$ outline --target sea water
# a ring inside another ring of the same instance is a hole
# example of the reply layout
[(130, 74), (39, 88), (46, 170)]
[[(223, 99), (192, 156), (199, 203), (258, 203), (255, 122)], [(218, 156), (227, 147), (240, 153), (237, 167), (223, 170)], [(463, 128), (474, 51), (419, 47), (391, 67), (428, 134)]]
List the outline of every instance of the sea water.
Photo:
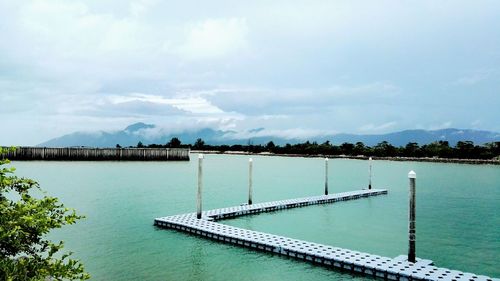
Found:
[[(74, 252), (74, 257), (80, 259), (95, 280), (370, 280), (360, 276), (355, 276), (288, 258), (229, 245), (171, 230), (160, 229), (153, 226), (153, 218), (196, 211), (197, 155), (192, 153), (190, 162), (13, 162), (19, 175), (35, 179), (49, 195), (58, 197), (67, 206), (87, 217), (74, 225), (51, 232), (50, 238), (65, 241), (65, 250)], [(373, 161), (373, 188), (388, 188), (388, 195), (293, 209), (221, 221), (229, 225), (390, 257), (407, 254), (408, 172), (413, 169), (417, 174), (416, 216), (417, 220), (416, 245), (418, 257), (433, 260), (437, 266), (500, 278), (500, 166), (383, 161)], [(253, 156), (254, 203), (324, 194), (324, 160), (320, 158), (306, 158)], [(205, 210), (242, 204), (248, 200), (248, 156), (208, 155), (204, 158), (204, 177), (203, 206)], [(368, 161), (341, 159), (329, 161), (329, 193), (367, 188), (368, 183)]]

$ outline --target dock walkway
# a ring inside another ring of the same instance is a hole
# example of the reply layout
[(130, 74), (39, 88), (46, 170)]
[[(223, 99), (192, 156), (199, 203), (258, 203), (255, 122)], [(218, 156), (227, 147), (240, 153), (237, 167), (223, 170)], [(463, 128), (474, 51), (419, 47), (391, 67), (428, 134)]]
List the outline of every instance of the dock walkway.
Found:
[(414, 263), (408, 262), (405, 256), (390, 258), (296, 239), (255, 231), (240, 228), (222, 224), (215, 221), (241, 216), (292, 208), (350, 200), (366, 197), (387, 194), (387, 190), (381, 189), (373, 189), (371, 190), (361, 190), (334, 194), (277, 201), (210, 210), (203, 212), (202, 219), (196, 219), (196, 213), (192, 213), (156, 218), (154, 224), (159, 227), (173, 229), (193, 234), (226, 243), (281, 255), (322, 265), (331, 268), (339, 269), (359, 274), (393, 280), (500, 280), (487, 277), (433, 266), (432, 261), (419, 259)]

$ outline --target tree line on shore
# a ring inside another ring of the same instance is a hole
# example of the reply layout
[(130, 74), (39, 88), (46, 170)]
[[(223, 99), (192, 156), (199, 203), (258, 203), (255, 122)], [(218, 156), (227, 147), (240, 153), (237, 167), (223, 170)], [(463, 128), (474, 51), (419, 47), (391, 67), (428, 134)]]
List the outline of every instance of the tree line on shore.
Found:
[(460, 141), (454, 146), (450, 146), (449, 141), (438, 141), (423, 145), (420, 145), (414, 142), (410, 142), (404, 146), (395, 146), (385, 141), (383, 141), (374, 146), (370, 146), (366, 145), (362, 142), (350, 143), (346, 142), (339, 145), (335, 145), (328, 141), (321, 143), (307, 141), (302, 143), (292, 144), (288, 143), (282, 146), (274, 144), (271, 140), (266, 145), (258, 144), (254, 144), (250, 141), (245, 145), (211, 145), (207, 144), (200, 138), (196, 140), (194, 144), (183, 144), (179, 138), (175, 137), (165, 144), (151, 144), (146, 146), (140, 141), (136, 147), (163, 148), (189, 148), (195, 150), (207, 150), (221, 152), (234, 152), (239, 151), (243, 152), (256, 153), (290, 154), (307, 155), (335, 155), (358, 156), (395, 157), (430, 157), (468, 159), (499, 159), (500, 155), (500, 142), (494, 142), (481, 145), (476, 145), (471, 141)]

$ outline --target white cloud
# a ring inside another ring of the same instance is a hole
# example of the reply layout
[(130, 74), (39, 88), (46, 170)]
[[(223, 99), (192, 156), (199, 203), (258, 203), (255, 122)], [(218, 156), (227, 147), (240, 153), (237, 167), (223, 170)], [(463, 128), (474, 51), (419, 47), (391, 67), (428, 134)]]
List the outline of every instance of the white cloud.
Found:
[(264, 128), (261, 130), (247, 131), (233, 132), (226, 135), (227, 138), (240, 139), (246, 139), (260, 137), (275, 137), (287, 139), (296, 139), (305, 140), (309, 138), (321, 136), (331, 135), (337, 132), (333, 131), (322, 130), (312, 129), (297, 128), (289, 129), (268, 129)]
[(429, 130), (437, 130), (441, 129), (450, 128), (452, 126), (453, 122), (451, 121), (445, 121), (445, 122), (437, 124), (433, 124), (427, 127), (426, 129)]
[(153, 7), (157, 4), (158, 0), (132, 0), (129, 4), (129, 8), (130, 14), (134, 17), (139, 17), (145, 14)]
[(479, 119), (475, 120), (472, 122), (470, 124), (472, 128), (477, 129), (481, 128), (481, 125), (484, 123), (480, 120)]
[(393, 121), (389, 122), (388, 122), (378, 125), (376, 125), (372, 123), (366, 124), (362, 126), (359, 128), (357, 129), (361, 132), (367, 132), (376, 133), (385, 131), (394, 127), (397, 125), (397, 122)]
[(330, 96), (337, 97), (361, 97), (392, 98), (398, 95), (399, 87), (398, 87), (392, 83), (384, 81), (378, 81), (372, 83), (356, 85), (353, 86), (337, 85), (332, 86), (327, 89), (327, 92), (331, 94)]
[(267, 88), (220, 88), (209, 91), (202, 91), (198, 93), (214, 104), (226, 111), (235, 111), (247, 114), (262, 114), (262, 112), (273, 115), (278, 115), (283, 112), (289, 114), (295, 114), (307, 112), (316, 112), (322, 108), (350, 104), (366, 104), (370, 105), (383, 103), (387, 101), (392, 101), (400, 95), (400, 88), (391, 83), (387, 82), (374, 82), (372, 83), (362, 83), (355, 85), (336, 85), (325, 88), (283, 88), (277, 89)]
[(156, 139), (162, 136), (179, 133), (193, 132), (197, 131), (201, 129), (211, 128), (218, 129), (226, 131), (229, 130), (235, 126), (235, 118), (219, 118), (215, 117), (211, 118), (189, 117), (185, 117), (187, 118), (173, 119), (175, 120), (169, 119), (168, 122), (164, 122), (157, 120), (156, 126), (152, 128), (148, 128), (140, 129), (134, 133), (141, 136), (146, 140)]
[(189, 26), (187, 30), (187, 35), (184, 43), (179, 50), (180, 54), (189, 59), (205, 59), (218, 58), (233, 54), (244, 49), (248, 46), (247, 37), (248, 27), (245, 18), (229, 18), (227, 19), (209, 19)]
[(469, 71), (469, 73), (451, 82), (450, 84), (456, 86), (474, 86), (478, 84), (486, 82), (488, 80), (495, 80), (500, 81), (500, 69), (496, 68), (480, 68), (482, 69), (477, 69), (473, 71)]
[(8, 31), (14, 34), (8, 44), (4, 46), (5, 51), (19, 63), (31, 66), (31, 71), (34, 75), (62, 80), (67, 77), (74, 78), (104, 80), (116, 75), (133, 72), (135, 61), (138, 57), (144, 60), (149, 60), (158, 53), (154, 50), (159, 49), (156, 37), (147, 24), (129, 17), (119, 17), (113, 14), (94, 11), (88, 6), (89, 2), (75, 1), (38, 0), (23, 3), (18, 12), (20, 16), (10, 23), (11, 27)]
[(486, 79), (487, 76), (483, 74), (482, 75), (476, 74), (475, 75), (464, 77), (462, 77), (458, 79), (454, 82), (454, 84), (459, 85), (474, 85), (480, 82), (485, 79)]
[(215, 106), (205, 99), (200, 97), (189, 97), (167, 98), (161, 96), (138, 93), (128, 95), (120, 96), (114, 95), (109, 97), (112, 103), (118, 104), (119, 103), (124, 103), (134, 101), (138, 101), (147, 102), (155, 104), (160, 104), (169, 105), (184, 111), (197, 114), (216, 114), (225, 113), (221, 109)]
[(458, 79), (452, 83), (453, 85), (466, 86), (470, 86), (475, 85), (488, 78), (488, 73), (476, 73), (471, 75), (462, 77)]

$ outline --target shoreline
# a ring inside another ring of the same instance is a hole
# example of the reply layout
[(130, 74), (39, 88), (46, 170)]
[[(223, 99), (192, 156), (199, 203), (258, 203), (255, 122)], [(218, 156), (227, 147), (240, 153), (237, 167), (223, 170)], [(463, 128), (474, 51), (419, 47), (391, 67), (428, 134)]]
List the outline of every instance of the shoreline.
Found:
[[(446, 158), (412, 157), (383, 157), (371, 156), (373, 160), (399, 161), (400, 162), (420, 162), (443, 163), (465, 164), (482, 165), (500, 165), (500, 160), (471, 159)], [(315, 158), (345, 159), (364, 160), (368, 160), (370, 156), (362, 156), (334, 155), (319, 155), (297, 154), (278, 154), (266, 152), (262, 153), (254, 153), (242, 151), (227, 151), (223, 152), (210, 150), (191, 150), (190, 153), (216, 154), (233, 155), (249, 155), (279, 157), (292, 157)]]

